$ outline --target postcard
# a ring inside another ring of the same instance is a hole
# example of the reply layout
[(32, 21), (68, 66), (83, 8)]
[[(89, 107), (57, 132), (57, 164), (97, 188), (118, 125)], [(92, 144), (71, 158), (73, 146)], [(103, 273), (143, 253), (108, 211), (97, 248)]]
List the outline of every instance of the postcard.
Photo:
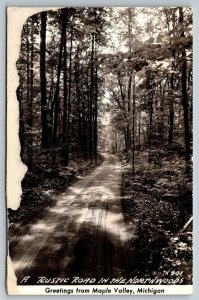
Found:
[(7, 276), (7, 291), (10, 295), (192, 295), (192, 143), (192, 8), (186, 7), (8, 7), (7, 12), (7, 224), (8, 229)]

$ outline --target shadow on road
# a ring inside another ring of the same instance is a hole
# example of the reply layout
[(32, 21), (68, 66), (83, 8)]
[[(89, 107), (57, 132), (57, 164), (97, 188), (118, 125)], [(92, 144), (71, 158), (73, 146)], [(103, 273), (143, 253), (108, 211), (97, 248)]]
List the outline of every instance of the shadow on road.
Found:
[[(20, 272), (20, 269), (16, 272), (18, 284), (24, 284), (33, 285), (37, 284), (39, 277), (54, 278), (70, 278), (71, 282), (73, 277), (77, 276), (84, 279), (89, 278), (94, 278), (98, 281), (102, 278), (118, 278), (122, 276), (126, 276), (129, 272), (129, 277), (131, 277), (131, 272), (133, 268), (133, 261), (136, 261), (130, 255), (128, 245), (121, 245), (121, 242), (115, 234), (109, 233), (94, 226), (90, 226), (89, 224), (84, 224), (84, 226), (80, 228), (79, 238), (74, 245), (73, 249), (67, 246), (71, 244), (71, 238), (66, 231), (58, 240), (58, 237), (53, 247), (49, 248), (48, 245), (52, 242), (50, 237), (47, 239), (46, 244), (37, 254), (32, 263)], [(21, 283), (22, 279), (27, 276), (31, 276), (27, 283)], [(75, 221), (69, 229), (75, 231)], [(59, 228), (55, 228), (54, 231), (59, 230)], [(24, 248), (26, 245), (25, 240), (24, 242)]]

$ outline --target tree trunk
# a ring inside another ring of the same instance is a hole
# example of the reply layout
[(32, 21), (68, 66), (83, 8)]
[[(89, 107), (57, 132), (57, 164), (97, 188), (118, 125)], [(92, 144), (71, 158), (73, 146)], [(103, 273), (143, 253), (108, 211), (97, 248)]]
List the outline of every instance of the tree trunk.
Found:
[(134, 176), (135, 172), (135, 117), (136, 111), (135, 94), (135, 73), (133, 76), (133, 106), (132, 110), (133, 114), (133, 118), (132, 123), (133, 123), (132, 132), (132, 171)]
[(51, 88), (49, 98), (50, 109), (49, 116), (49, 122), (48, 135), (48, 139), (49, 147), (53, 146), (52, 145), (53, 135), (53, 123), (54, 107), (54, 98), (53, 100), (54, 96), (54, 67), (52, 64), (51, 69)]
[(162, 87), (162, 83), (160, 82), (159, 86), (160, 102), (160, 110), (158, 124), (158, 129), (160, 144), (163, 145), (164, 143), (164, 89)]
[(90, 134), (89, 132), (90, 140), (90, 158), (92, 161), (93, 157), (93, 108), (94, 84), (94, 44), (95, 36), (93, 32), (92, 36), (91, 45), (91, 65), (90, 82), (91, 80), (90, 87), (90, 95), (89, 112), (89, 120)]
[(27, 99), (28, 109), (27, 114), (28, 112), (27, 119), (27, 123), (29, 127), (30, 125), (30, 44), (28, 38), (27, 39), (27, 61), (26, 65), (27, 75)]
[(149, 149), (151, 149), (152, 143), (152, 133), (153, 117), (153, 97), (152, 92), (150, 92), (149, 97)]
[(98, 70), (96, 65), (95, 76), (95, 98), (94, 115), (94, 155), (96, 162), (97, 160), (97, 149), (98, 133), (97, 123), (98, 113)]
[(80, 105), (81, 100), (80, 93), (80, 79), (78, 66), (79, 64), (79, 44), (76, 55), (75, 68), (75, 73), (76, 87), (77, 105), (77, 109), (78, 127), (78, 152), (80, 149), (80, 153), (83, 154), (83, 150), (84, 144), (83, 146), (82, 128), (82, 120)]
[(60, 83), (60, 79), (62, 63), (62, 59), (64, 42), (64, 37), (66, 30), (66, 20), (65, 15), (62, 11), (61, 19), (62, 23), (61, 37), (59, 53), (58, 65), (57, 72), (57, 80), (55, 89), (54, 100), (54, 109), (55, 107), (54, 115), (53, 142), (53, 146), (55, 147), (57, 143), (57, 137), (58, 121), (59, 115), (58, 117), (60, 107), (58, 106), (60, 105), (59, 101)]
[(173, 141), (173, 135), (174, 119), (174, 106), (173, 99), (174, 83), (174, 78), (173, 74), (171, 74), (170, 83), (170, 87), (171, 91), (169, 101), (169, 130), (168, 141), (169, 145), (171, 145)]
[[(181, 53), (182, 59), (181, 78), (182, 104), (183, 108), (184, 126), (184, 131), (185, 151), (185, 160), (188, 161), (190, 160), (191, 153), (190, 144), (190, 137), (189, 118), (189, 107), (187, 91), (187, 69), (186, 52), (184, 48), (183, 48)], [(183, 9), (181, 6), (179, 9), (179, 23), (183, 23), (184, 16), (183, 15)], [(181, 35), (181, 37), (185, 37), (184, 32), (182, 32)]]
[(34, 88), (34, 74), (33, 70), (34, 64), (34, 49), (33, 32), (33, 26), (34, 18), (32, 18), (31, 25), (31, 41), (30, 48), (31, 46), (30, 53), (30, 89), (29, 106), (29, 125), (31, 129), (33, 125), (33, 106)]
[(63, 109), (63, 128), (62, 147), (62, 153), (63, 163), (67, 166), (69, 162), (68, 151), (68, 139), (67, 141), (68, 132), (67, 134), (68, 128), (68, 121), (67, 123), (68, 117), (68, 94), (67, 77), (68, 79), (67, 72), (67, 54), (66, 35), (66, 30), (62, 29), (64, 30), (63, 35), (63, 77), (64, 94)]
[(46, 29), (47, 13), (42, 11), (41, 16), (41, 21), (40, 42), (40, 83), (41, 103), (41, 121), (42, 133), (41, 144), (42, 148), (47, 148), (48, 146), (48, 134), (47, 113), (47, 108), (46, 87)]

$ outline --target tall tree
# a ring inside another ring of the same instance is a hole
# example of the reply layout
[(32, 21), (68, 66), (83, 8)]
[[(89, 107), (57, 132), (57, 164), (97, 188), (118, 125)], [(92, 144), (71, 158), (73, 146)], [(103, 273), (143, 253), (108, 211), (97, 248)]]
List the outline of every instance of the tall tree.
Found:
[(66, 31), (66, 21), (65, 10), (60, 11), (61, 27), (60, 42), (59, 49), (58, 64), (57, 69), (57, 73), (56, 80), (57, 78), (55, 89), (53, 101), (54, 101), (54, 108), (55, 106), (54, 115), (53, 142), (53, 146), (56, 146), (57, 144), (57, 135), (59, 118), (60, 100), (59, 102), (60, 92), (60, 80), (61, 76), (62, 62), (63, 52), (64, 42)]
[(47, 16), (47, 12), (42, 12), (40, 16), (41, 16), (41, 20), (40, 41), (40, 82), (41, 102), (41, 117), (42, 131), (42, 135), (41, 142), (42, 148), (47, 148), (48, 146), (48, 131), (47, 114), (48, 112), (47, 107), (46, 86), (46, 30)]
[[(69, 142), (67, 138), (68, 138), (68, 132), (69, 128), (68, 119), (68, 91), (67, 78), (68, 80), (67, 71), (67, 58), (66, 31), (66, 26), (64, 26), (63, 31), (64, 29), (63, 36), (63, 85), (64, 93), (63, 98), (64, 96), (63, 111), (63, 131), (62, 144), (63, 142), (62, 149), (62, 155), (63, 161), (65, 165), (68, 165), (69, 159), (69, 153), (68, 144)], [(67, 13), (65, 9), (62, 13), (66, 16), (63, 18), (67, 18)]]
[[(186, 51), (184, 46), (182, 49), (181, 55), (182, 59), (181, 76), (181, 81), (182, 101), (183, 108), (184, 122), (184, 130), (185, 150), (185, 158), (187, 162), (189, 160), (191, 155), (190, 142), (190, 137), (189, 118), (189, 102), (187, 92), (187, 68)], [(181, 7), (179, 7), (179, 23), (182, 24), (183, 24), (184, 17), (183, 12), (183, 8)], [(184, 30), (182, 29), (180, 36), (183, 38), (185, 37)]]

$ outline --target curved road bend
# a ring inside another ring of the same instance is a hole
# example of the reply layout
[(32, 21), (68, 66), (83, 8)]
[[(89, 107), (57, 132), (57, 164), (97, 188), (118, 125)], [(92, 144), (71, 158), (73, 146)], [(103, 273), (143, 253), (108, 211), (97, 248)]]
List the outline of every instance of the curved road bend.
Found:
[(98, 280), (103, 277), (117, 278), (122, 276), (128, 267), (128, 234), (127, 225), (125, 224), (121, 208), (121, 164), (116, 156), (109, 154), (104, 154), (105, 159), (102, 164), (98, 167), (90, 174), (81, 178), (64, 192), (59, 195), (55, 206), (50, 208), (45, 216), (33, 223), (10, 247), (10, 253), (19, 285), (24, 276), (32, 276), (26, 284), (36, 284), (39, 276), (45, 276), (49, 278), (56, 277), (69, 277), (78, 276), (82, 278), (94, 277)]

